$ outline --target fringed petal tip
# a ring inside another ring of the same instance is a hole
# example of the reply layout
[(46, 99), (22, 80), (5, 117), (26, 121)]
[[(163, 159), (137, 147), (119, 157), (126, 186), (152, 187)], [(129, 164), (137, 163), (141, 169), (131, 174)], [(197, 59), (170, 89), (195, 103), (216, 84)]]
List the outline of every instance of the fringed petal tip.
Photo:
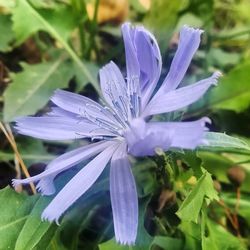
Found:
[(199, 120), (201, 121), (203, 126), (206, 126), (206, 124), (212, 124), (212, 122), (210, 118), (208, 117), (204, 117)]
[(203, 128), (203, 132), (205, 132), (209, 131), (209, 128), (207, 127), (208, 123), (210, 126), (212, 123), (211, 119), (207, 117), (204, 117), (200, 119), (200, 124), (202, 125), (199, 125)]
[(128, 26), (128, 28), (132, 27), (132, 23), (128, 21), (126, 22), (125, 22), (121, 25), (121, 29), (127, 28)]
[(22, 126), (19, 124), (17, 123), (19, 122), (15, 121), (16, 123), (16, 125), (12, 126), (13, 130), (18, 134), (22, 134)]
[(219, 71), (216, 71), (216, 73), (215, 71), (211, 77), (212, 81), (211, 80), (211, 85), (217, 86), (218, 79), (224, 75)]
[(204, 139), (202, 139), (199, 145), (200, 146), (209, 146), (209, 144), (208, 140)]
[(56, 217), (53, 213), (49, 212), (51, 213), (49, 215), (46, 211), (46, 209), (45, 209), (41, 216), (41, 220), (44, 222), (47, 221), (52, 223), (53, 222), (54, 222), (58, 225), (56, 226), (60, 226), (59, 219), (59, 217)]
[(37, 191), (43, 195), (43, 196), (47, 196), (52, 195), (54, 194), (56, 190), (54, 185), (53, 182), (54, 181), (49, 181), (49, 182), (43, 179), (42, 179), (37, 183), (36, 187)]
[(190, 33), (196, 33), (200, 35), (204, 32), (204, 30), (197, 28), (189, 27), (191, 26), (184, 24), (186, 25), (183, 25), (180, 31), (181, 34)]
[(64, 94), (67, 94), (67, 91), (59, 89), (55, 89), (57, 90), (54, 90), (53, 94), (51, 95), (50, 99), (53, 103), (57, 103), (56, 102), (58, 98), (58, 96), (60, 96)]
[(121, 239), (116, 239), (116, 242), (121, 245), (128, 246), (135, 246), (135, 243), (136, 239), (129, 240)]
[(152, 35), (148, 30), (144, 28), (144, 26), (140, 24), (136, 25), (133, 25), (133, 24), (129, 22), (126, 22), (122, 24), (121, 28), (122, 30), (125, 29), (129, 29), (129, 30), (133, 29), (131, 30), (136, 29), (137, 31), (141, 31), (151, 35), (152, 37)]
[(12, 179), (11, 183), (14, 188), (22, 184), (22, 180), (20, 179)]

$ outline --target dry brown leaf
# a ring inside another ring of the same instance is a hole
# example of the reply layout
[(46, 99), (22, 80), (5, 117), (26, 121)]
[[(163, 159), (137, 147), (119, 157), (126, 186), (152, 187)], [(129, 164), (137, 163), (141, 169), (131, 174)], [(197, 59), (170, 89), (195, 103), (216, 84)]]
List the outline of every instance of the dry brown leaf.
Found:
[(151, 5), (151, 0), (139, 0), (140, 4), (147, 10), (149, 10)]
[[(100, 3), (98, 9), (97, 18), (97, 22), (99, 23), (110, 22), (108, 21), (119, 23), (123, 22), (126, 18), (128, 16), (129, 6), (128, 0), (118, 0), (120, 1), (114, 0), (100, 0)], [(94, 4), (92, 3), (88, 3), (87, 6), (87, 11), (90, 19), (93, 19), (94, 13)]]

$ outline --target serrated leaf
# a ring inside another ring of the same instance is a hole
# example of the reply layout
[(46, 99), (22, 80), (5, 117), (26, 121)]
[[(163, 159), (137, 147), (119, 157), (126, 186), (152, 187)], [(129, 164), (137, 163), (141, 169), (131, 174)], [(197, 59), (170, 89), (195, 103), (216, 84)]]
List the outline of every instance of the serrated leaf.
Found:
[(207, 145), (201, 146), (199, 146), (199, 149), (203, 149), (217, 151), (228, 151), (241, 150), (245, 150), (250, 152), (250, 146), (245, 142), (238, 138), (227, 135), (223, 133), (213, 132), (206, 132), (204, 140), (205, 139), (207, 143)]
[(182, 250), (183, 248), (183, 243), (184, 243), (182, 239), (169, 237), (165, 236), (156, 236), (153, 241), (151, 247), (152, 250), (154, 250), (155, 249), (154, 246), (157, 246), (164, 250)]
[(180, 207), (176, 214), (177, 214), (179, 218), (185, 221), (192, 221), (196, 223), (198, 222), (198, 219), (200, 211), (205, 200), (205, 198), (208, 203), (211, 201), (215, 199), (216, 201), (218, 198), (217, 193), (213, 185), (213, 181), (210, 174), (206, 171), (205, 171), (195, 186), (183, 202)]
[(7, 187), (7, 188), (0, 190), (0, 209), (1, 213), (0, 220), (0, 249), (15, 249), (15, 243), (25, 222), (27, 219), (38, 197), (36, 196), (31, 197), (26, 195), (17, 193), (13, 190)]
[(25, 41), (29, 37), (38, 31), (42, 30), (48, 32), (55, 38), (55, 32), (64, 40), (68, 39), (70, 34), (77, 25), (77, 21), (71, 9), (67, 8), (65, 4), (60, 7), (51, 10), (49, 9), (35, 9), (25, 0), (17, 0), (17, 4), (13, 10), (13, 17), (12, 15), (13, 23), (13, 29), (16, 34), (16, 43), (19, 44)]
[(68, 53), (72, 59), (78, 67), (81, 73), (85, 75), (86, 79), (99, 91), (99, 86), (95, 77), (91, 73), (67, 42), (69, 35), (72, 31), (78, 24), (73, 13), (73, 11), (65, 6), (51, 10), (49, 9), (35, 9), (28, 1), (24, 0), (17, 0), (16, 6), (12, 9), (13, 17), (13, 30), (15, 31), (17, 40), (17, 45), (21, 43), (30, 36), (40, 30), (48, 32), (53, 38), (57, 40)]
[(13, 119), (23, 115), (28, 115), (36, 113), (38, 109), (42, 108), (48, 101), (54, 90), (58, 88), (63, 88), (67, 87), (69, 81), (72, 76), (72, 72), (70, 67), (61, 58), (54, 62), (46, 62), (39, 64), (33, 65), (29, 65), (22, 62), (23, 71), (16, 74), (12, 74), (12, 83), (8, 87), (4, 93), (4, 98), (5, 102), (4, 109), (4, 121), (12, 121)]
[(0, 15), (0, 25), (1, 35), (2, 33), (0, 40), (0, 51), (5, 52), (10, 51), (11, 49), (11, 47), (10, 43), (14, 40), (14, 34), (11, 28), (12, 24), (11, 20), (10, 15)]
[(223, 249), (228, 250), (233, 249), (244, 250), (248, 249), (246, 247), (241, 240), (233, 235), (227, 231), (221, 226), (217, 224), (208, 218), (207, 218), (205, 222), (207, 230), (205, 236), (205, 232), (203, 232), (202, 237), (202, 249), (207, 250), (211, 250), (211, 249), (215, 250), (219, 250)]
[[(46, 235), (50, 228), (54, 226), (54, 225), (50, 223), (47, 221), (42, 221), (41, 218), (41, 213), (43, 210), (47, 205), (49, 201), (50, 200), (44, 197), (41, 197), (36, 203), (25, 223), (21, 231), (20, 232), (16, 242), (15, 249), (16, 250), (30, 250), (34, 249), (37, 244), (39, 244)], [(44, 242), (43, 247), (44, 250), (49, 244), (50, 242), (47, 238), (47, 242)]]

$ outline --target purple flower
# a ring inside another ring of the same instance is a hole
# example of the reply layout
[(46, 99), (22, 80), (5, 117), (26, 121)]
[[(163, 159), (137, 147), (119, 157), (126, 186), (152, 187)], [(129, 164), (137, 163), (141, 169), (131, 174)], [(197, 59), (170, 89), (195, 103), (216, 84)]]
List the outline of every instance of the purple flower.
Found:
[(125, 81), (121, 72), (114, 62), (110, 62), (100, 70), (100, 82), (103, 95), (106, 102), (106, 106), (101, 105), (83, 96), (58, 89), (51, 99), (55, 106), (50, 113), (42, 117), (25, 117), (17, 120), (16, 129), (22, 134), (46, 140), (65, 140), (79, 138), (90, 138), (98, 141), (63, 154), (48, 164), (46, 170), (40, 174), (23, 180), (13, 180), (14, 185), (35, 182), (38, 190), (44, 195), (50, 195), (55, 192), (54, 181), (57, 175), (82, 161), (95, 157), (71, 179), (55, 197), (42, 213), (42, 218), (58, 222), (60, 216), (82, 195), (92, 186), (110, 161), (110, 191), (116, 240), (122, 244), (134, 244), (136, 239), (138, 222), (138, 204), (136, 186), (129, 160), (129, 155), (138, 156), (155, 155), (155, 148), (159, 147), (166, 151), (172, 148), (193, 149), (204, 141), (203, 137), (206, 130), (206, 123), (210, 120), (206, 118), (190, 122), (153, 122), (148, 120), (154, 115), (179, 110), (196, 101), (206, 92), (211, 85), (215, 85), (220, 74), (218, 71), (211, 76), (194, 84), (177, 89), (185, 74), (192, 58), (198, 48), (202, 31), (185, 26), (181, 29), (179, 44), (168, 74), (156, 94), (152, 96), (160, 76), (162, 63), (159, 47), (153, 35), (141, 26), (132, 27), (128, 22), (121, 27), (125, 46), (127, 70)]

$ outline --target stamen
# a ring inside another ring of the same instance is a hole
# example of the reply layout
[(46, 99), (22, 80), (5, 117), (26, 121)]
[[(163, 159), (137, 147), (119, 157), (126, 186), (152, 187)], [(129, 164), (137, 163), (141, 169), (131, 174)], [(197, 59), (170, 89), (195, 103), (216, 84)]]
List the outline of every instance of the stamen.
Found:
[(141, 91), (139, 81), (139, 77), (137, 76), (132, 76), (131, 78), (127, 78), (128, 90), (129, 95), (130, 99), (130, 111), (132, 118), (134, 118), (138, 117), (140, 112), (141, 106)]
[(110, 81), (108, 82), (107, 83), (107, 88), (105, 91), (105, 92), (109, 97), (112, 102), (112, 103), (115, 108), (115, 112), (119, 118), (119, 123), (121, 119), (123, 121), (121, 124), (126, 127), (126, 124), (128, 119), (128, 115), (127, 104), (125, 99), (128, 99), (127, 94), (127, 92), (123, 86), (123, 89), (118, 89), (117, 85), (119, 84), (114, 81)]
[[(78, 112), (80, 113), (82, 118), (85, 119), (86, 119), (92, 123), (95, 124), (101, 128), (107, 130), (116, 135), (120, 135), (121, 134), (117, 131), (120, 131), (121, 127), (118, 127), (116, 126), (121, 124), (117, 123), (116, 124), (98, 117), (97, 118), (92, 115), (85, 109), (82, 109)], [(91, 106), (90, 104), (89, 107)], [(104, 108), (103, 109), (104, 111)]]
[[(108, 114), (108, 111), (110, 115), (111, 114), (114, 119), (115, 117), (115, 120), (120, 124), (118, 125), (123, 125), (121, 126), (125, 129), (127, 128), (125, 123), (128, 123), (125, 121), (125, 122), (121, 120), (119, 116), (118, 117), (117, 113), (110, 109), (110, 108), (106, 106), (103, 108), (105, 109), (100, 112), (105, 111), (107, 111)], [(102, 112), (105, 114), (106, 114), (106, 112)]]

